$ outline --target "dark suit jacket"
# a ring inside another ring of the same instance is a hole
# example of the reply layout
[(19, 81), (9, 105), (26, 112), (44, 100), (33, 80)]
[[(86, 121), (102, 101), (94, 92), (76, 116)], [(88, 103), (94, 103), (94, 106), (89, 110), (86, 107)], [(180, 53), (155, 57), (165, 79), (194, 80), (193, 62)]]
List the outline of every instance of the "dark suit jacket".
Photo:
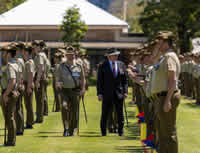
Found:
[(128, 93), (128, 75), (124, 63), (120, 61), (117, 61), (118, 69), (118, 73), (117, 77), (114, 77), (113, 73), (110, 66), (109, 60), (107, 60), (99, 66), (97, 80), (97, 95), (103, 95), (103, 98), (112, 98), (113, 96), (117, 96), (118, 99), (123, 99), (125, 93)]

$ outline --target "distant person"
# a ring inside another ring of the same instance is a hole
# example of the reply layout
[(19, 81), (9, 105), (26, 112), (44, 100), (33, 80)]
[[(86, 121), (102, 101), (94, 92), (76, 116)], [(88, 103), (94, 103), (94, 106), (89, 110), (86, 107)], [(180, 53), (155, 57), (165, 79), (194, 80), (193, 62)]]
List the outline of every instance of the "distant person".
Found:
[(34, 120), (33, 100), (34, 83), (35, 69), (35, 65), (32, 57), (33, 49), (31, 46), (27, 46), (24, 51), (25, 66), (24, 81), (25, 87), (24, 100), (26, 111), (26, 129), (31, 129), (33, 128)]
[(62, 101), (61, 99), (62, 107), (62, 112), (61, 110), (63, 124), (64, 128), (63, 137), (69, 136), (73, 136), (76, 129), (78, 133), (79, 129), (79, 113), (80, 109), (79, 108), (80, 100), (80, 96), (84, 95), (85, 91), (85, 80), (84, 71), (81, 65), (79, 65), (75, 59), (75, 55), (74, 50), (72, 47), (68, 47), (65, 54), (66, 54), (67, 60), (67, 61), (59, 65), (59, 67), (56, 74), (56, 88), (61, 89), (61, 93)]

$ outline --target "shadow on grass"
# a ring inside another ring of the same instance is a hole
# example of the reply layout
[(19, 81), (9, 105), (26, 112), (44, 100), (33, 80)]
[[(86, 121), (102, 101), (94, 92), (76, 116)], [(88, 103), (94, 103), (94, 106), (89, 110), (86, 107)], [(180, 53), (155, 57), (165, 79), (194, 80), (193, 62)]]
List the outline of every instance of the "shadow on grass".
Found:
[(40, 131), (37, 133), (44, 134), (49, 134), (60, 133), (64, 133), (62, 132), (45, 132), (41, 131), (40, 133)]
[(100, 134), (100, 132), (83, 132), (81, 133), (88, 134)]
[[(125, 125), (128, 133), (126, 134), (129, 135), (122, 138), (125, 140), (139, 140), (140, 138), (140, 130), (137, 123), (135, 123), (127, 122), (129, 123), (128, 128), (125, 121)], [(131, 119), (135, 119), (136, 118), (135, 116), (135, 112), (133, 111), (128, 111), (128, 116), (129, 120), (131, 117)]]
[(80, 137), (90, 138), (101, 137), (103, 136), (99, 135), (80, 135)]
[(191, 108), (200, 109), (200, 105), (195, 105), (197, 104), (192, 102), (190, 103), (185, 103), (184, 105), (191, 107)]
[(135, 119), (136, 117), (135, 116), (135, 112), (131, 111), (127, 111), (128, 115), (128, 119)]
[(129, 107), (135, 107), (135, 105), (136, 107), (135, 102), (130, 101), (127, 105)]
[(125, 135), (122, 139), (123, 140), (140, 140), (140, 131), (138, 126), (137, 123), (132, 123), (131, 126), (130, 124), (128, 128), (127, 126), (127, 131), (128, 133), (127, 134), (128, 136)]
[(116, 147), (116, 150), (120, 151), (118, 152), (123, 152), (136, 153), (143, 153), (147, 151), (148, 149), (149, 148), (145, 149), (143, 147), (135, 146), (123, 146), (121, 147)]
[(36, 136), (34, 137), (45, 138), (65, 138), (61, 135), (59, 136)]
[(81, 132), (80, 137), (87, 137), (85, 138), (89, 137), (87, 138), (98, 137), (102, 137), (100, 132), (91, 132), (87, 131), (89, 132)]
[[(127, 132), (127, 137), (126, 135), (120, 140), (127, 140), (140, 141), (140, 130), (138, 126), (138, 123), (135, 123), (129, 122), (129, 126), (127, 128), (126, 126)], [(134, 146), (117, 146), (115, 149), (119, 152), (138, 153), (144, 153), (145, 151), (143, 147), (141, 146), (136, 146), (132, 145)], [(134, 119), (135, 121), (136, 115), (134, 111), (128, 111), (128, 118), (132, 120)], [(136, 106), (134, 105), (136, 104), (128, 103), (127, 107), (132, 107), (132, 108)]]

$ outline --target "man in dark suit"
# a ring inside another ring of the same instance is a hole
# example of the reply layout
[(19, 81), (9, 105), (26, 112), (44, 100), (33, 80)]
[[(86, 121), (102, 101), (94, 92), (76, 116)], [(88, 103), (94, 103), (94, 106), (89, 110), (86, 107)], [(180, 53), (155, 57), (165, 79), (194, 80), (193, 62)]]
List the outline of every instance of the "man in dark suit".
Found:
[(97, 85), (97, 94), (99, 101), (102, 101), (102, 105), (101, 124), (101, 128), (102, 136), (106, 136), (106, 127), (109, 113), (112, 109), (113, 106), (115, 106), (117, 114), (118, 126), (118, 130), (119, 136), (123, 136), (124, 119), (123, 110), (123, 103), (128, 94), (128, 77), (127, 73), (126, 68), (123, 62), (117, 60), (120, 53), (115, 49), (113, 48), (108, 50), (108, 53), (104, 56), (107, 56), (107, 60), (100, 65), (98, 70)]

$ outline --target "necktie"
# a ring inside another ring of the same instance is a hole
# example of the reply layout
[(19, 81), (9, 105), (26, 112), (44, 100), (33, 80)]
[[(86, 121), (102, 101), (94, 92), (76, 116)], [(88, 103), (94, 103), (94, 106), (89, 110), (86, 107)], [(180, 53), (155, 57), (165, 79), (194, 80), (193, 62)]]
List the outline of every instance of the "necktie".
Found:
[(112, 68), (114, 77), (116, 77), (116, 71), (115, 66), (115, 62), (112, 62)]

